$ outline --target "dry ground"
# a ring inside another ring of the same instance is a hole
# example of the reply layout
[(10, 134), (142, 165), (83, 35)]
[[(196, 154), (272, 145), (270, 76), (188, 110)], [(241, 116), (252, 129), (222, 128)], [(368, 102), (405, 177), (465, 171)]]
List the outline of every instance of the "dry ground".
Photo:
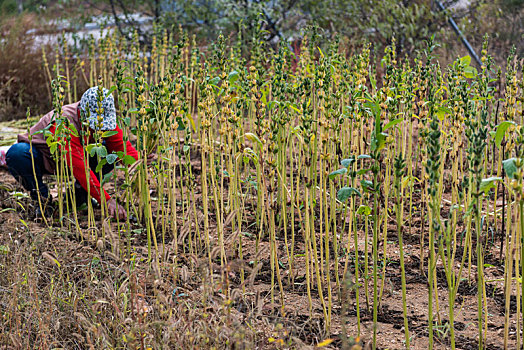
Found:
[[(344, 324), (347, 335), (358, 335), (354, 290), (342, 295), (343, 303), (334, 292), (333, 322), (330, 332), (325, 332), (321, 305), (317, 291), (313, 290), (313, 311), (308, 312), (304, 265), (299, 256), (294, 281), (283, 275), (285, 307), (280, 308), (278, 287), (274, 290), (275, 300), (271, 302), (271, 276), (268, 257), (269, 243), (265, 240), (258, 256), (263, 264), (255, 275), (249, 262), (255, 260), (255, 234), (243, 234), (244, 260), (239, 259), (230, 241), (227, 266), (223, 269), (216, 263), (210, 277), (206, 255), (185, 250), (183, 242), (174, 242), (168, 237), (160, 250), (159, 265), (148, 263), (146, 234), (139, 223), (133, 225), (131, 234), (114, 232), (105, 240), (92, 238), (95, 232), (86, 231), (84, 238), (61, 229), (57, 221), (50, 228), (39, 222), (32, 221), (26, 210), (30, 205), (27, 198), (15, 196), (14, 191), (21, 189), (5, 170), (0, 170), (0, 309), (3, 316), (0, 328), (0, 345), (7, 349), (40, 347), (73, 349), (94, 348), (305, 348), (316, 345), (326, 339), (334, 339), (327, 348), (342, 348), (345, 344), (340, 335)], [(428, 349), (427, 315), (427, 277), (420, 270), (420, 213), (416, 212), (411, 231), (405, 222), (405, 240), (408, 314), (412, 349)], [(383, 299), (379, 315), (378, 344), (380, 349), (403, 349), (404, 342), (399, 255), (395, 224), (392, 218), (388, 234), (386, 277)], [(487, 294), (489, 317), (487, 339), (488, 349), (502, 349), (504, 324), (503, 262), (498, 259), (500, 239), (494, 235), (491, 255), (486, 257)], [(477, 301), (474, 268), (469, 279), (466, 271), (458, 293), (455, 320), (457, 349), (477, 349)], [(445, 275), (439, 266), (437, 270), (440, 313), (436, 336), (437, 349), (449, 349), (447, 322), (447, 294)], [(360, 288), (362, 326), (360, 342), (366, 348), (372, 335), (372, 314), (366, 307), (364, 288)], [(361, 229), (359, 252), (361, 265), (364, 253), (364, 233)], [(283, 238), (279, 236), (283, 267), (287, 265), (284, 250)], [(510, 331), (511, 347), (515, 345), (516, 335), (514, 322)], [(242, 284), (240, 278), (241, 267), (246, 271), (246, 281)], [(299, 239), (296, 250), (301, 253), (303, 243)], [(516, 299), (512, 299), (512, 311), (516, 310)], [(355, 265), (350, 262), (353, 274)]]

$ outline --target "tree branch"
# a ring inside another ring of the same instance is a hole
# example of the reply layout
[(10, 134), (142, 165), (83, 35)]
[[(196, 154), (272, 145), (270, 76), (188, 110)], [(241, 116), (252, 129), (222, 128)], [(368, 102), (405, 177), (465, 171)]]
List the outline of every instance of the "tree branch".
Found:
[(135, 25), (135, 22), (130, 18), (127, 10), (125, 6), (122, 1), (123, 0), (117, 0), (123, 12), (125, 18), (128, 25), (132, 26), (137, 31), (139, 35), (143, 35), (143, 33), (138, 25)]
[(114, 0), (110, 0), (111, 9), (115, 23), (121, 35), (124, 36), (124, 33), (121, 24), (120, 20), (116, 12), (115, 6), (114, 4)]

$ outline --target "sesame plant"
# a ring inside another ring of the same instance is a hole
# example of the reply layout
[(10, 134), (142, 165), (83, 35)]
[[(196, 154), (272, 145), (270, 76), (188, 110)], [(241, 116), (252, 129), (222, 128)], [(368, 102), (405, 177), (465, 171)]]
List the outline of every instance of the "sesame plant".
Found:
[[(54, 129), (44, 131), (57, 166), (52, 191), (58, 206), (55, 214), (45, 217), (44, 225), (30, 223), (29, 230), (45, 229), (45, 238), (7, 244), (20, 263), (35, 265), (25, 273), (0, 272), (0, 290), (9, 290), (16, 298), (0, 297), (4, 317), (0, 341), (16, 348), (28, 337), (38, 347), (74, 348), (74, 342), (96, 348), (251, 348), (255, 347), (300, 348), (304, 346), (394, 348), (489, 348), (504, 343), (506, 348), (522, 348), (524, 293), (521, 280), (524, 275), (522, 165), (522, 62), (511, 52), (506, 67), (495, 67), (488, 53), (487, 39), (482, 49), (482, 67), (474, 68), (468, 55), (447, 63), (438, 59), (439, 46), (429, 38), (425, 51), (401, 58), (394, 38), (383, 53), (368, 45), (352, 50), (343, 37), (325, 38), (319, 28), (306, 27), (300, 44), (282, 42), (273, 49), (265, 40), (260, 17), (250, 29), (250, 38), (222, 33), (213, 44), (202, 46), (181, 29), (166, 30), (156, 24), (150, 46), (141, 46), (139, 32), (127, 37), (109, 33), (88, 41), (84, 49), (71, 47), (62, 39), (55, 52), (44, 52), (56, 120)], [(62, 114), (62, 107), (79, 98), (85, 85), (99, 86), (98, 110), (102, 108), (103, 88), (110, 90), (117, 103), (117, 123), (140, 154), (137, 162), (123, 152), (109, 153), (103, 142), (113, 131), (75, 130)], [(97, 177), (128, 213), (126, 220), (110, 217), (104, 196), (99, 204), (88, 201), (86, 208), (76, 208), (73, 170), (65, 158), (67, 141), (81, 133), (93, 141), (85, 146), (84, 161), (97, 157)], [(77, 246), (78, 255), (60, 256), (61, 248), (48, 237)], [(0, 265), (13, 268), (13, 264), (0, 250)], [(103, 165), (115, 166), (111, 174), (102, 176)], [(26, 280), (41, 271), (46, 280)], [(253, 49), (247, 54), (242, 46), (249, 41)], [(36, 312), (25, 321), (29, 307)], [(57, 326), (54, 315), (65, 322)], [(48, 203), (39, 199), (40, 210)]]

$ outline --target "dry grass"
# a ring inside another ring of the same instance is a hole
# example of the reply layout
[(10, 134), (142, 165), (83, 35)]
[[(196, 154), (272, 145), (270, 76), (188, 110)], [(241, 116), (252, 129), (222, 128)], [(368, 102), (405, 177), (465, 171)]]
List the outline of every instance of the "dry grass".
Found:
[[(290, 305), (288, 314), (282, 315), (279, 311), (279, 305), (271, 304), (266, 288), (255, 274), (267, 275), (267, 265), (251, 268), (236, 257), (223, 269), (217, 263), (209, 270), (207, 257), (181, 252), (175, 255), (175, 241), (166, 245), (157, 265), (147, 260), (147, 248), (138, 233), (132, 240), (131, 255), (126, 255), (127, 239), (117, 237), (113, 232), (95, 242), (88, 237), (82, 239), (55, 226), (48, 228), (29, 220), (23, 209), (17, 214), (12, 208), (28, 208), (32, 205), (27, 198), (13, 195), (18, 188), (5, 172), (0, 172), (0, 210), (3, 214), (0, 218), (0, 300), (0, 346), (9, 349), (218, 349), (309, 349), (327, 336), (321, 317), (304, 318), (299, 303)], [(245, 284), (238, 283), (238, 270), (241, 265), (246, 272)], [(218, 260), (216, 249), (213, 259)]]
[(257, 338), (257, 333), (242, 325), (242, 318), (225, 295), (217, 297), (204, 286), (211, 285), (199, 281), (194, 270), (183, 264), (180, 268), (187, 270), (186, 281), (173, 281), (171, 271), (177, 267), (166, 262), (156, 278), (140, 252), (134, 253), (133, 262), (119, 260), (107, 250), (99, 250), (92, 246), (73, 242), (60, 233), (51, 231), (27, 232), (22, 224), (18, 228), (2, 248), (0, 281), (1, 291), (0, 306), (3, 316), (0, 334), (0, 344), (10, 344), (17, 348), (53, 348), (60, 347), (69, 349), (136, 348), (180, 348), (211, 347), (228, 348), (234, 344), (236, 348), (252, 348)]
[(41, 47), (36, 47), (33, 35), (27, 34), (28, 30), (36, 26), (34, 16), (27, 15), (16, 19), (11, 19), (0, 22), (0, 31), (2, 39), (0, 41), (0, 85), (0, 121), (20, 118), (25, 116), (27, 108), (30, 107), (33, 113), (40, 114), (48, 111), (51, 107), (48, 81), (44, 74)]

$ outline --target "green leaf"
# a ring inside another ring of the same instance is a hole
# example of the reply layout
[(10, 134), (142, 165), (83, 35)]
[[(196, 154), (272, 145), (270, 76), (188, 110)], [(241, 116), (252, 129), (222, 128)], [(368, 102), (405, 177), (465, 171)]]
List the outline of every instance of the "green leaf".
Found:
[(368, 100), (368, 101), (364, 103), (364, 107), (368, 109), (374, 117), (379, 116), (380, 116), (380, 112), (381, 110), (380, 106), (377, 102), (370, 100)]
[(464, 65), (465, 66), (470, 66), (471, 62), (471, 57), (468, 55), (465, 56), (461, 58), (460, 59), (460, 63)]
[(116, 84), (115, 86), (114, 84), (109, 90), (106, 96), (112, 94), (117, 88)]
[(136, 159), (133, 157), (129, 155), (127, 155), (123, 157), (123, 163), (126, 165), (130, 165), (136, 162)]
[(70, 134), (75, 137), (79, 137), (79, 134), (76, 128), (73, 124), (69, 124)]
[(373, 185), (372, 181), (366, 180), (362, 180), (361, 183), (362, 187), (367, 191), (372, 191), (373, 189)]
[(380, 133), (372, 135), (371, 150), (374, 152), (378, 152), (382, 150), (385, 146), (386, 144), (385, 142), (388, 135), (384, 133), (380, 132)]
[(177, 130), (181, 131), (184, 130), (185, 130), (186, 126), (185, 128), (185, 123), (182, 118), (178, 117), (177, 120), (178, 126)]
[(472, 79), (476, 77), (477, 73), (477, 72), (476, 68), (472, 67), (473, 66), (469, 66), (464, 69), (465, 74), (463, 75), (467, 78), (468, 78)]
[(372, 85), (373, 90), (376, 90), (377, 85), (377, 81), (374, 74), (370, 74), (369, 76), (371, 87)]
[(337, 193), (337, 198), (338, 200), (343, 202), (345, 201), (353, 195), (355, 194), (359, 196), (361, 196), (361, 193), (356, 189), (352, 187), (342, 187)]
[(208, 80), (208, 83), (211, 85), (216, 86), (218, 85), (220, 81), (220, 77), (215, 77), (215, 78)]
[(240, 78), (239, 71), (238, 73), (235, 69), (234, 71), (230, 72), (228, 76), (228, 79), (231, 84), (238, 80)]
[(371, 171), (371, 168), (363, 168), (365, 169), (361, 169), (357, 171), (357, 176), (360, 176), (367, 173), (367, 172)]
[(118, 131), (114, 130), (109, 130), (111, 131), (105, 131), (102, 135), (101, 137), (103, 138), (107, 138), (115, 135), (118, 134)]
[(110, 181), (110, 180), (112, 176), (112, 172), (108, 172), (110, 173), (105, 174), (102, 179), (101, 184), (102, 186)]
[(269, 110), (272, 110), (275, 106), (279, 106), (280, 104), (280, 102), (275, 100), (270, 102), (269, 102), (268, 106)]
[(108, 164), (112, 164), (118, 159), (118, 155), (116, 154), (108, 154), (106, 157), (107, 162)]
[(86, 202), (82, 203), (78, 208), (77, 206), (77, 211), (80, 212), (84, 211), (88, 209), (88, 204)]
[(346, 168), (347, 168), (353, 163), (355, 159), (353, 158), (347, 158), (349, 159), (344, 159), (341, 161), (341, 165)]
[(50, 153), (53, 154), (57, 151), (58, 146), (58, 142), (52, 142), (49, 148), (50, 148)]
[(404, 189), (408, 186), (412, 186), (414, 183), (414, 178), (411, 176), (406, 176), (402, 178), (401, 184), (401, 188)]
[(362, 215), (367, 216), (371, 215), (371, 209), (370, 207), (365, 205), (361, 205), (358, 209), (356, 213), (358, 214), (356, 215)]
[(256, 142), (260, 147), (262, 147), (262, 143), (260, 139), (256, 134), (252, 133), (246, 133), (245, 135), (244, 133), (244, 138), (252, 142)]
[(494, 181), (498, 181), (503, 179), (500, 177), (489, 177), (491, 178), (482, 179), (479, 189), (481, 191), (485, 193), (489, 192), (489, 190), (495, 187)]
[(397, 119), (396, 119), (389, 122), (385, 125), (383, 129), (384, 131), (402, 122), (404, 120), (401, 118)]
[(495, 142), (498, 147), (500, 147), (503, 139), (506, 133), (506, 132), (511, 125), (515, 125), (517, 124), (512, 121), (505, 121), (501, 123), (496, 127)]
[(96, 152), (95, 147), (95, 145), (94, 144), (90, 144), (86, 146), (86, 149), (88, 153), (90, 156), (94, 156), (95, 152)]
[(103, 146), (96, 147), (96, 152), (100, 158), (105, 158), (107, 155), (107, 151), (106, 147), (102, 145)]
[(269, 89), (266, 88), (262, 90), (262, 97), (259, 99), (265, 104), (267, 104), (267, 96), (269, 92)]
[(339, 175), (341, 175), (347, 172), (347, 168), (343, 168), (336, 170), (327, 175), (329, 179), (333, 179)]
[(361, 159), (369, 159), (373, 158), (371, 156), (366, 154), (361, 154), (363, 155), (360, 155), (356, 158)]
[[(50, 131), (48, 129), (44, 129), (43, 131), (42, 129), (42, 132), (45, 138), (48, 139), (54, 137), (54, 134)], [(37, 134), (40, 132), (36, 132), (33, 134)]]
[(446, 114), (452, 114), (452, 112), (449, 108), (441, 106), (437, 108), (436, 112), (437, 116), (441, 121), (445, 119)]
[(515, 158), (511, 158), (503, 161), (503, 166), (506, 173), (509, 178), (512, 179), (514, 174), (517, 170), (517, 168), (515, 164)]
[(102, 168), (106, 163), (107, 165), (107, 161), (106, 158), (103, 158), (100, 162), (99, 161), (95, 170), (96, 173), (100, 172)]

